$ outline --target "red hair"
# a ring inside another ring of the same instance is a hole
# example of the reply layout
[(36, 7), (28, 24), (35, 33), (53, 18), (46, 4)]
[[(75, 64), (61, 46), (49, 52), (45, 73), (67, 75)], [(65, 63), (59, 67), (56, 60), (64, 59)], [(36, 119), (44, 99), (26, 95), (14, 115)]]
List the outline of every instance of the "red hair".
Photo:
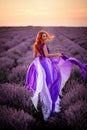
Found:
[(41, 43), (43, 43), (42, 36), (44, 34), (46, 34), (46, 36), (49, 41), (53, 39), (54, 37), (54, 36), (49, 34), (45, 31), (42, 30), (38, 32), (36, 38), (36, 40), (33, 47), (34, 51), (39, 53), (40, 54), (41, 54), (40, 47)]

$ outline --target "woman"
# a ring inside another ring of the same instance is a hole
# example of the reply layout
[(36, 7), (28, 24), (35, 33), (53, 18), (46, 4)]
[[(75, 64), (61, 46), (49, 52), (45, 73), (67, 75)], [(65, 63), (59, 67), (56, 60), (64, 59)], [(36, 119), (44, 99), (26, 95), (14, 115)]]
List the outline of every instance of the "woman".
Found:
[(47, 45), (49, 41), (50, 41), (55, 37), (49, 34), (45, 31), (42, 30), (38, 32), (36, 38), (36, 42), (35, 42), (33, 47), (34, 53), (33, 55), (34, 59), (33, 61), (30, 65), (27, 71), (26, 80), (26, 87), (31, 91), (33, 95), (32, 95), (31, 99), (37, 111), (38, 104), (39, 98), (40, 100), (42, 112), (45, 121), (46, 120), (47, 120), (51, 113), (54, 112), (59, 112), (61, 109), (60, 104), (60, 100), (59, 95), (63, 94), (62, 93), (62, 89), (64, 86), (67, 80), (69, 79), (73, 64), (75, 64), (79, 66), (82, 72), (83, 77), (86, 78), (86, 73), (85, 68), (87, 68), (87, 65), (82, 64), (80, 61), (74, 58), (69, 58), (60, 53), (50, 53)]

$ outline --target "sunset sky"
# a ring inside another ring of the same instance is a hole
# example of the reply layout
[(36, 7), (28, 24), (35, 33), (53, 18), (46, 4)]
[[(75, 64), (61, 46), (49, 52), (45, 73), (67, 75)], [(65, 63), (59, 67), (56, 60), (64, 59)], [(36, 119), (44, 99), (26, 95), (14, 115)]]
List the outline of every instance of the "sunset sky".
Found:
[(87, 26), (87, 0), (0, 0), (0, 26), (27, 26), (31, 25), (36, 26)]

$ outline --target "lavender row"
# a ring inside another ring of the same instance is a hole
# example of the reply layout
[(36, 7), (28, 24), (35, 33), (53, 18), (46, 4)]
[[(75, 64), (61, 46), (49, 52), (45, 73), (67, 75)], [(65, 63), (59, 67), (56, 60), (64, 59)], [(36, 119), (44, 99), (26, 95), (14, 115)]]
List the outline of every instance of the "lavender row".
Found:
[(14, 108), (9, 107), (5, 105), (1, 106), (0, 104), (0, 130), (10, 129), (15, 130), (21, 130), (19, 129), (24, 130), (28, 130), (28, 129), (30, 130), (34, 129), (37, 125), (36, 119), (27, 113), (23, 111), (25, 110), (18, 110)]
[(21, 86), (16, 84), (4, 83), (6, 84), (1, 84), (0, 89), (0, 103), (1, 105), (5, 105), (16, 108), (17, 109), (22, 109), (27, 112), (31, 114), (34, 114), (35, 109), (34, 108), (34, 107), (30, 98), (31, 94), (25, 87), (21, 87)]

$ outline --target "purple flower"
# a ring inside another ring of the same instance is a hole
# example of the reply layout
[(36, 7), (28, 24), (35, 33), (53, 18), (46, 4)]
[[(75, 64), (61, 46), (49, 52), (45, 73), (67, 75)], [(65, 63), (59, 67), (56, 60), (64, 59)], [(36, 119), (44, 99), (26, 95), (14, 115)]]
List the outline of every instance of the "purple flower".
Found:
[(68, 126), (76, 130), (78, 129), (82, 129), (81, 130), (83, 129), (86, 130), (87, 126), (87, 117), (86, 119), (87, 115), (87, 101), (82, 101), (78, 100), (75, 104), (70, 105), (69, 108), (64, 111), (64, 115), (68, 125), (70, 125)]
[(13, 68), (12, 71), (8, 76), (8, 78), (9, 82), (13, 82), (17, 83), (21, 85), (25, 85), (25, 80), (27, 68), (25, 65), (20, 66), (22, 65), (20, 65), (18, 66)]
[(63, 97), (61, 102), (61, 106), (62, 104), (64, 111), (66, 109), (71, 105), (75, 103), (79, 100), (84, 101), (82, 100), (86, 100), (87, 96), (86, 98), (87, 93), (86, 88), (82, 85), (84, 84), (80, 84), (74, 80), (75, 81), (70, 82), (72, 83), (68, 85), (68, 89), (64, 92), (66, 92)]
[(0, 89), (0, 103), (1, 105), (5, 105), (17, 108), (17, 109), (21, 109), (20, 108), (26, 111), (31, 114), (34, 114), (36, 112), (34, 106), (33, 105), (30, 96), (31, 98), (31, 94), (26, 88), (16, 84), (13, 84), (13, 85), (9, 83), (4, 83), (6, 84), (1, 84)]
[(30, 130), (36, 126), (37, 126), (37, 123), (35, 118), (28, 114), (29, 113), (24, 112), (24, 110), (17, 110), (17, 109), (6, 106), (1, 106), (0, 104), (0, 127), (1, 129), (5, 128), (3, 129), (8, 129), (21, 130), (19, 129), (23, 130), (27, 130), (30, 129)]
[(10, 73), (11, 69), (14, 65), (15, 64), (13, 59), (12, 59), (5, 57), (1, 57), (0, 60), (0, 81), (1, 83), (9, 81), (8, 80), (8, 74)]

